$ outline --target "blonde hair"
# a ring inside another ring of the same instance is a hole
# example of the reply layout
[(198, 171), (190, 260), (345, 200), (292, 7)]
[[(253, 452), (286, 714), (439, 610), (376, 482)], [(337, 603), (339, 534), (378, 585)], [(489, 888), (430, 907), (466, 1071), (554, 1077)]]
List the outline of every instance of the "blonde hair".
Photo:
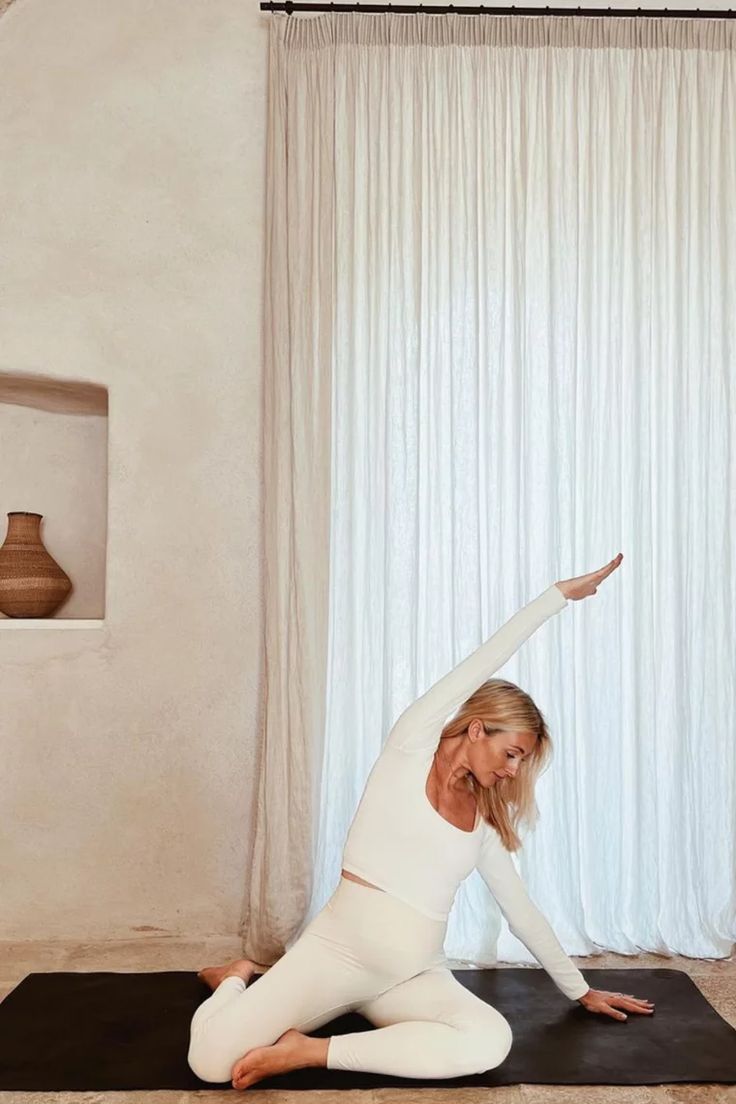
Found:
[(476, 718), (480, 720), (487, 735), (500, 731), (528, 731), (536, 737), (533, 747), (527, 759), (520, 762), (515, 777), (505, 777), (490, 787), (482, 787), (472, 773), (468, 780), (481, 814), (485, 820), (497, 830), (507, 851), (517, 851), (521, 846), (521, 839), (517, 832), (519, 825), (535, 825), (539, 815), (534, 793), (535, 782), (551, 759), (552, 743), (545, 718), (530, 696), (518, 686), (504, 679), (492, 678), (487, 680), (465, 701), (456, 714), (443, 728), (440, 739), (461, 735), (467, 732), (470, 722)]

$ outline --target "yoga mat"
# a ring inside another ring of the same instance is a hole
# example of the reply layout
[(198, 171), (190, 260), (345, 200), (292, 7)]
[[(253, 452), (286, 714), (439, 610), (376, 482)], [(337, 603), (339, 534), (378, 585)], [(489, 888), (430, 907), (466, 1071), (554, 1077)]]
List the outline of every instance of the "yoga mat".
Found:
[[(715, 1012), (687, 973), (673, 969), (584, 969), (592, 988), (629, 992), (656, 1002), (654, 1015), (629, 1014), (626, 1022), (590, 1012), (562, 995), (542, 968), (510, 968), (452, 971), (465, 987), (504, 1013), (515, 1035), (512, 1050), (501, 1065), (483, 1074), (447, 1079), (417, 1079), (325, 1069), (300, 1069), (259, 1081), (254, 1087), (290, 1090), (359, 1089), (389, 1086), (490, 1086), (512, 1084), (652, 1084), (682, 1082), (736, 1082), (736, 1031)], [(61, 972), (28, 974), (0, 1003), (0, 1091), (191, 1090), (230, 1086), (230, 1082), (205, 1083), (192, 1072), (187, 1063), (190, 1017), (211, 991), (193, 972)], [(312, 1033), (320, 1037), (373, 1028), (359, 1013), (347, 1013)]]

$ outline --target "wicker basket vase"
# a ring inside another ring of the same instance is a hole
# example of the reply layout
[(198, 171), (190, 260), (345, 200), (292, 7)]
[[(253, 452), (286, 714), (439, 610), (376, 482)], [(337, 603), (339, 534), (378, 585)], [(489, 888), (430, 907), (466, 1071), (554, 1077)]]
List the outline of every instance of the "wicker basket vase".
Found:
[(44, 618), (56, 611), (72, 590), (71, 580), (45, 548), (40, 535), (40, 525), (43, 515), (31, 512), (15, 511), (8, 513), (8, 528), (4, 543), (0, 548), (0, 611), (12, 618)]

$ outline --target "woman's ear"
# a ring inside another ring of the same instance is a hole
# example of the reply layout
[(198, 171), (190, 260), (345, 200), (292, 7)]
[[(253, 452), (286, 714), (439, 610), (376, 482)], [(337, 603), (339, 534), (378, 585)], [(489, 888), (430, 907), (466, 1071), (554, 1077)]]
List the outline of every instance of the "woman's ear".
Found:
[(470, 739), (474, 741), (484, 734), (484, 727), (482, 721), (475, 717), (470, 723), (468, 727), (468, 734)]

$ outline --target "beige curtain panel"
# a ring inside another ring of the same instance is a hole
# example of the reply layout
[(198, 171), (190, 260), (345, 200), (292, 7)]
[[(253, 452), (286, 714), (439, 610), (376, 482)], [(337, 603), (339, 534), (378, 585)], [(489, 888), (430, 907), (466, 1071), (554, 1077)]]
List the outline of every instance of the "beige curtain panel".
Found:
[(311, 80), (328, 91), (323, 61), (316, 56), (292, 63), (282, 37), (283, 21), (271, 22), (267, 149), (264, 338), (264, 392), (265, 692), (250, 886), (242, 930), (246, 955), (269, 965), (282, 954), (305, 914), (311, 894), (313, 836), (324, 723), (329, 555), (331, 380), (333, 279), (332, 98), (307, 96), (302, 85)]

